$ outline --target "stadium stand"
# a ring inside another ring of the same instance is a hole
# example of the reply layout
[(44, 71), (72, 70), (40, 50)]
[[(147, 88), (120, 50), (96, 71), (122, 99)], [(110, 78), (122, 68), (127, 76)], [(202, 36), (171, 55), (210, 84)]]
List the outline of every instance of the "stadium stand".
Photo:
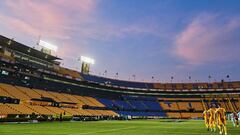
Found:
[(152, 85), (148, 83), (135, 82), (127, 81), (113, 79), (100, 77), (98, 76), (91, 75), (81, 74), (81, 76), (85, 79), (83, 80), (88, 80), (86, 81), (102, 84), (106, 84), (106, 83), (110, 84), (114, 86), (123, 87), (138, 88), (150, 88), (148, 87)]
[(106, 117), (107, 119), (131, 117), (142, 118), (201, 118), (203, 111), (211, 107), (219, 104), (225, 108), (229, 113), (240, 109), (240, 82), (224, 82), (226, 81), (207, 83), (154, 83), (138, 82), (119, 80), (81, 73), (60, 66), (59, 58), (19, 43), (3, 36), (0, 36), (0, 115), (7, 115), (10, 117), (28, 117), (33, 114), (39, 117), (58, 117), (61, 115), (72, 117), (91, 117), (95, 118)]
[[(31, 90), (31, 89), (24, 87), (18, 86), (14, 86), (7, 84), (0, 83), (1, 90), (2, 97), (3, 96), (8, 96), (20, 99), (21, 102), (26, 101), (26, 102), (19, 104), (3, 104), (2, 103), (1, 108), (5, 109), (5, 111), (0, 113), (7, 114), (22, 114), (29, 115), (33, 113), (45, 115), (54, 115), (66, 113), (66, 115), (82, 115), (99, 116), (103, 115), (104, 116), (113, 116), (117, 115), (117, 114), (111, 111), (99, 110), (90, 110), (90, 109), (85, 111), (77, 107), (81, 107), (82, 105), (86, 105), (98, 107), (103, 107), (105, 106), (95, 99), (91, 97), (84, 96), (80, 96), (76, 95), (76, 99), (74, 95), (58, 93), (57, 92), (47, 91), (36, 89)], [(34, 104), (35, 101), (30, 101), (33, 99), (40, 99), (43, 98), (48, 98), (60, 103), (64, 102), (65, 104), (68, 103), (72, 103), (69, 105), (65, 105), (67, 106), (74, 107), (70, 105), (74, 103), (76, 104), (80, 104), (79, 106), (75, 106), (75, 108), (62, 108), (51, 106), (48, 105), (50, 104), (45, 104), (44, 105), (45, 101), (40, 101), (42, 102), (41, 106), (36, 105), (37, 103)], [(10, 95), (14, 95), (15, 96), (10, 96)]]

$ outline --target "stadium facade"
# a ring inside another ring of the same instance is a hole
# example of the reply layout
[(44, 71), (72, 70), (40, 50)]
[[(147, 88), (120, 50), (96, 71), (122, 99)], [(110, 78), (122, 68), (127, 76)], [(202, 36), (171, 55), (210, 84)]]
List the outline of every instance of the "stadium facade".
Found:
[(240, 108), (240, 82), (230, 82), (194, 83), (156, 83), (134, 82), (113, 79), (82, 73), (60, 66), (61, 59), (50, 54), (27, 46), (0, 35), (0, 114), (1, 120), (29, 119), (34, 116), (39, 119), (46, 120), (63, 116), (70, 118), (74, 117), (84, 119), (119, 119), (128, 117), (135, 118), (201, 118), (203, 111), (215, 105), (219, 104), (225, 108), (229, 112), (238, 111)]

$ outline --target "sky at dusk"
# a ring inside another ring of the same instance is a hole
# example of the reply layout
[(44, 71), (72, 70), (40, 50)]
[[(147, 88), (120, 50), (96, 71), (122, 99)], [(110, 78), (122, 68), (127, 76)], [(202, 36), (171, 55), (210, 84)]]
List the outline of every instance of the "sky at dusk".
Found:
[(231, 80), (240, 80), (240, 0), (0, 0), (0, 34), (8, 37), (32, 47), (36, 46), (39, 35), (41, 35), (41, 39), (58, 46), (58, 50), (54, 55), (63, 58), (62, 62), (64, 66), (73, 69), (79, 69), (80, 65), (76, 59), (82, 55), (87, 56), (95, 59), (95, 63), (91, 68), (92, 74), (100, 75), (107, 69), (107, 77), (114, 77), (118, 71), (119, 79), (128, 80), (134, 74), (136, 77), (136, 81), (150, 81), (169, 82), (171, 77), (174, 76), (173, 82), (189, 82), (188, 76), (191, 76), (192, 80), (207, 81), (210, 74), (213, 80), (219, 81), (229, 75)]

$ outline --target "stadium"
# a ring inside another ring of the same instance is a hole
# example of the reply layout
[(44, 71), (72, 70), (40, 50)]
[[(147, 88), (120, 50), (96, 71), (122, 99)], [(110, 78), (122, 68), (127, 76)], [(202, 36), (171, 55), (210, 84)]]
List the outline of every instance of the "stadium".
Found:
[(196, 1), (188, 0), (75, 0), (68, 1), (64, 0), (2, 0), (0, 4), (0, 135), (149, 135), (240, 135), (240, 129), (240, 62), (239, 55), (240, 30), (239, 1), (207, 0)]
[[(116, 135), (114, 128), (108, 126), (120, 125), (115, 131), (124, 130), (132, 130), (150, 124), (156, 127), (157, 121), (149, 121), (152, 120), (161, 119), (164, 127), (164, 121), (168, 125), (167, 121), (171, 121), (175, 122), (180, 121), (187, 123), (179, 126), (185, 126), (189, 124), (193, 124), (197, 125), (200, 120), (203, 116), (203, 111), (208, 109), (214, 105), (220, 105), (226, 108), (227, 113), (238, 111), (240, 106), (240, 82), (229, 82), (199, 83), (149, 83), (125, 81), (90, 75), (89, 72), (90, 64), (93, 62), (83, 56), (82, 73), (62, 67), (58, 61), (60, 58), (53, 56), (49, 53), (50, 49), (43, 47), (41, 51), (34, 49), (8, 38), (0, 36), (1, 50), (1, 64), (0, 105), (1, 122), (28, 122), (32, 123), (39, 122), (44, 122), (40, 126), (52, 126), (53, 123), (44, 123), (54, 121), (104, 121), (102, 120), (114, 121), (109, 125), (103, 122), (95, 123), (90, 126), (102, 126), (108, 130), (99, 131), (97, 129), (85, 134), (103, 134), (112, 132)], [(131, 122), (126, 122), (126, 120), (138, 120)], [(76, 122), (71, 124), (76, 127)], [(198, 121), (186, 121), (190, 119)], [(68, 123), (62, 123), (67, 125), (72, 126)], [(113, 122), (118, 119), (120, 122)], [(28, 124), (24, 126), (31, 127)], [(179, 134), (184, 131), (179, 131)]]

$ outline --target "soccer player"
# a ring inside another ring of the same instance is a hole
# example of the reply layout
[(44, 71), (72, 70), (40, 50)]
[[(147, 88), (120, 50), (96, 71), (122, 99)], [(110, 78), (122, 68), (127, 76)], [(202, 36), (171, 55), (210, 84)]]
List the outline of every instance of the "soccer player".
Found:
[(215, 110), (217, 109), (213, 108), (211, 108), (208, 110), (209, 116), (209, 127), (211, 131), (211, 132), (215, 132), (216, 131), (216, 127), (215, 116)]
[(230, 115), (229, 113), (229, 117), (234, 127), (237, 126), (235, 124), (235, 120), (234, 115), (232, 112)]
[(232, 117), (234, 124), (234, 128), (235, 126), (239, 127), (239, 117), (237, 112), (234, 112), (232, 113), (233, 117), (232, 115), (233, 119)]
[(203, 116), (205, 123), (205, 125), (208, 131), (209, 131), (209, 114), (208, 110), (206, 110), (203, 112)]
[(219, 106), (221, 105), (219, 105), (215, 112), (216, 118), (216, 122), (219, 129), (220, 130), (220, 134), (223, 135), (221, 134), (225, 133), (225, 135), (227, 135), (227, 131), (226, 122), (227, 124), (226, 119), (226, 110), (223, 108)]
[(240, 112), (238, 112), (238, 117), (240, 121)]

